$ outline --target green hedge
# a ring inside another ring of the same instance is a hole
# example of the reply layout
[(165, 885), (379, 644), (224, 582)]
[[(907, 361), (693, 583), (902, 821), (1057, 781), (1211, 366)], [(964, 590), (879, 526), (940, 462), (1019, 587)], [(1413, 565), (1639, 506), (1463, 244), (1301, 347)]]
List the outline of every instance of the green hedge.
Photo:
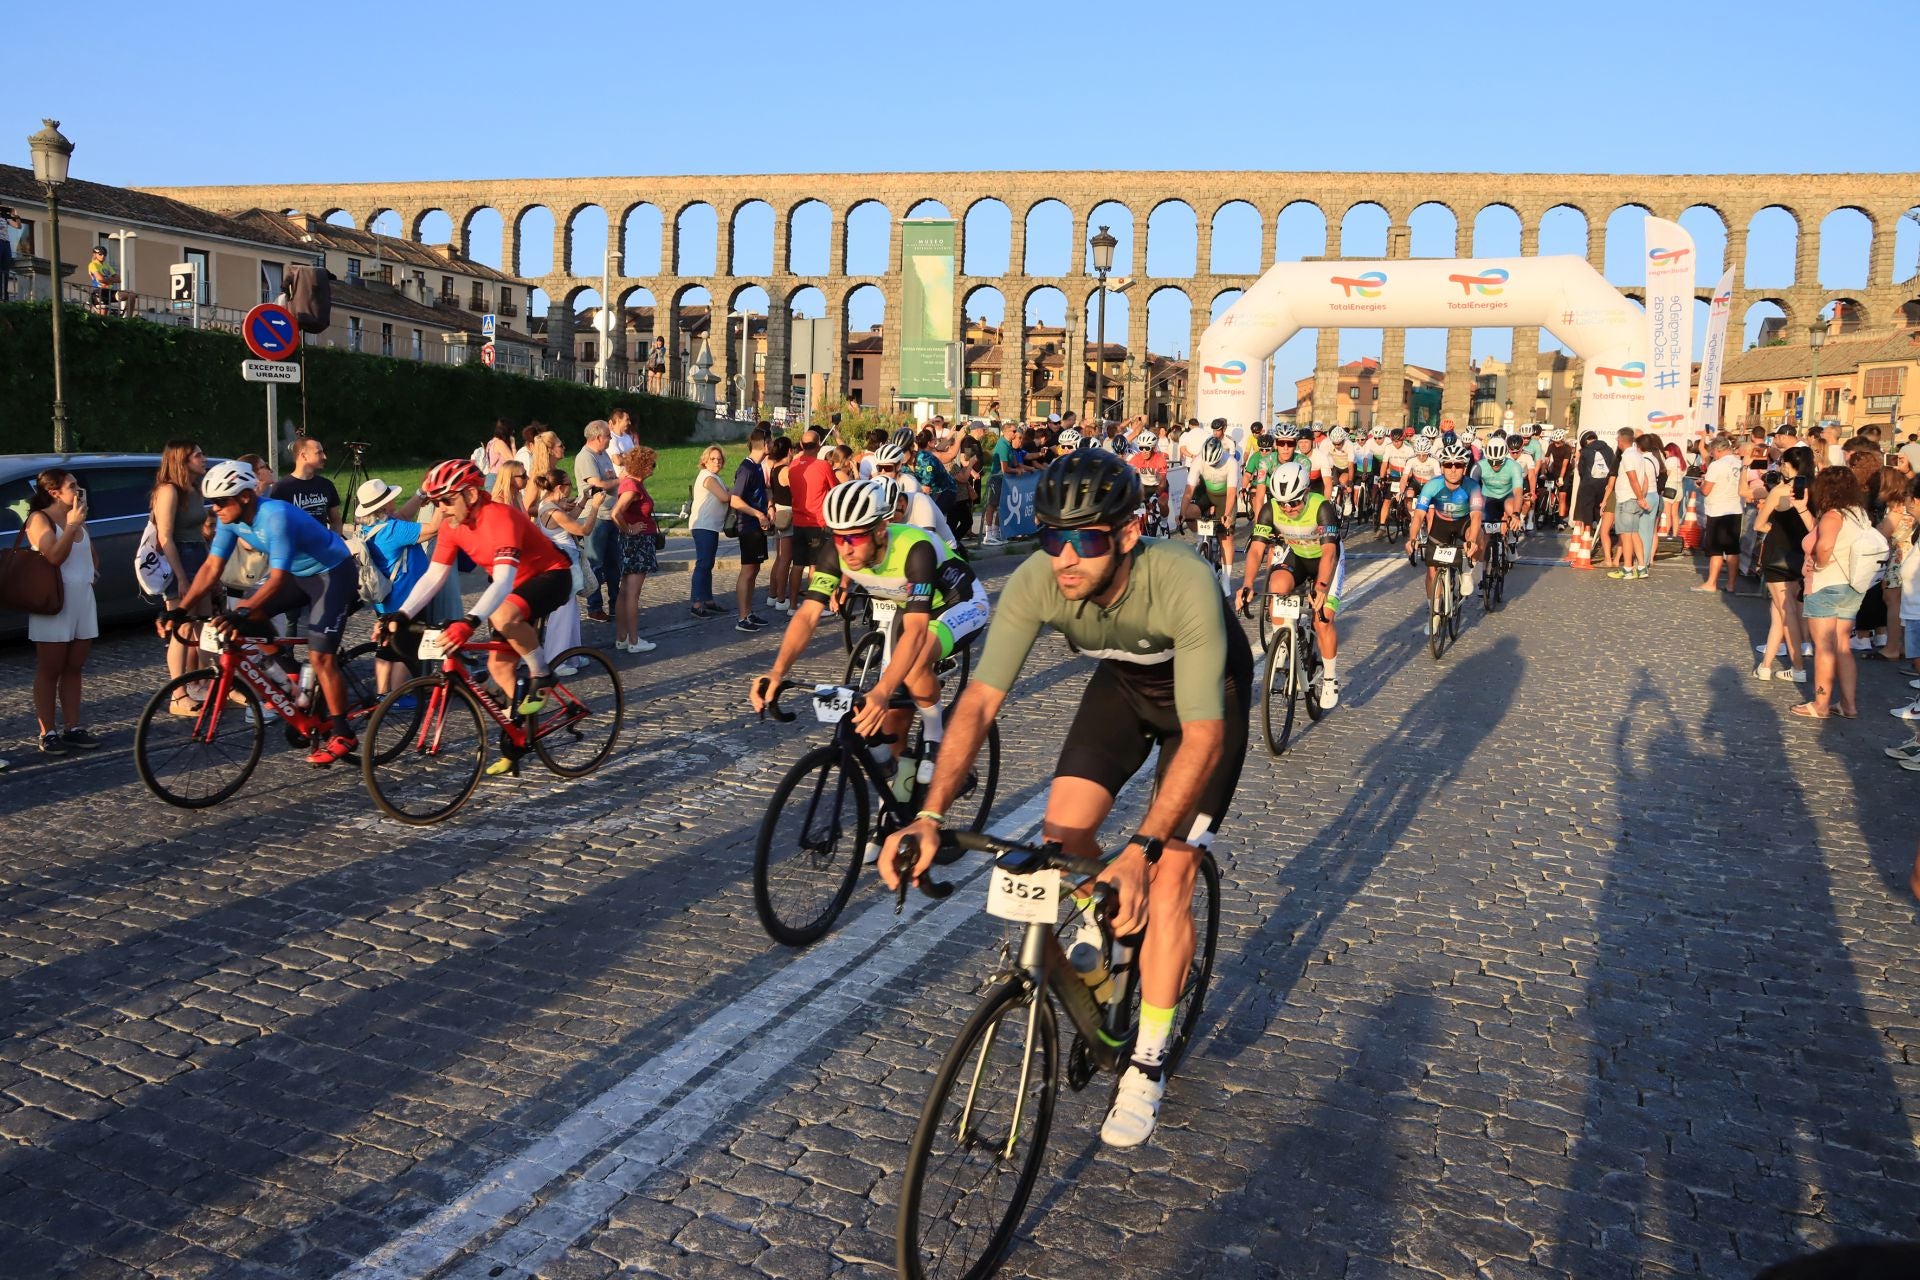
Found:
[[(376, 459), (424, 459), (466, 455), (486, 438), (496, 417), (518, 424), (537, 418), (558, 430), (571, 449), (579, 446), (581, 426), (622, 406), (630, 412), (641, 438), (655, 445), (685, 441), (696, 428), (697, 410), (687, 402), (496, 372), (478, 365), (440, 366), (322, 348), (308, 348), (304, 372), (307, 427), (335, 450), (348, 438), (371, 442)], [(213, 455), (260, 450), (265, 436), (264, 387), (243, 381), (239, 362), (251, 356), (238, 336), (103, 316), (69, 305), (63, 316), (65, 391), (70, 426), (78, 450), (154, 451), (169, 437), (192, 437)], [(0, 305), (0, 453), (41, 452), (51, 448), (51, 306), (44, 302)], [(281, 388), (281, 421), (301, 422), (302, 396), (299, 387)]]

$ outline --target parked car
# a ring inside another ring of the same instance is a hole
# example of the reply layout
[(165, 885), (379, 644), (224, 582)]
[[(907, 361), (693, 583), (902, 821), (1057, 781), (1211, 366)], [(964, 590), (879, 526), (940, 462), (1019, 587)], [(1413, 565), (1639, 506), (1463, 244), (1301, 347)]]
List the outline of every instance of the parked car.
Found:
[[(158, 603), (141, 594), (133, 575), (134, 556), (148, 516), (150, 491), (160, 462), (160, 454), (106, 453), (60, 455), (48, 453), (0, 455), (0, 546), (11, 547), (21, 534), (37, 474), (48, 466), (62, 466), (73, 472), (88, 494), (88, 533), (98, 551), (100, 579), (95, 591), (101, 623), (153, 617)], [(0, 613), (0, 638), (17, 638), (27, 633), (24, 613)]]

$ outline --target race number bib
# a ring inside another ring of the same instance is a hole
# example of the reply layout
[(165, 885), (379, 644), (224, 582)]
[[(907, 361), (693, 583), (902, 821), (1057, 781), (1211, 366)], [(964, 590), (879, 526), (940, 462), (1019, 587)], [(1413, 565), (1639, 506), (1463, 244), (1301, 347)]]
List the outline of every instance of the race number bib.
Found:
[(1276, 623), (1289, 622), (1298, 616), (1302, 607), (1302, 597), (1297, 594), (1272, 597), (1270, 604), (1270, 619)]
[(210, 654), (218, 653), (222, 646), (222, 640), (217, 630), (209, 621), (201, 624), (199, 631), (198, 646), (201, 651)]
[(891, 627), (899, 610), (899, 604), (895, 601), (875, 599), (871, 605), (871, 613), (874, 627), (882, 631)]
[(1011, 921), (1052, 925), (1057, 923), (1062, 874), (1056, 870), (1043, 870), (1030, 875), (1015, 876), (996, 866), (990, 877), (986, 907), (987, 914)]
[(1209, 537), (1214, 536), (1216, 522), (1209, 520), (1199, 520), (1197, 524), (1197, 534), (1201, 537)]
[(817, 720), (823, 723), (832, 724), (838, 723), (852, 707), (855, 696), (854, 690), (843, 686), (819, 685), (814, 689), (814, 708)]
[(1431, 562), (1436, 565), (1450, 565), (1456, 562), (1459, 548), (1455, 546), (1436, 547), (1431, 554)]
[(446, 656), (446, 648), (442, 629), (434, 628), (422, 633), (418, 657), (421, 662), (443, 661)]

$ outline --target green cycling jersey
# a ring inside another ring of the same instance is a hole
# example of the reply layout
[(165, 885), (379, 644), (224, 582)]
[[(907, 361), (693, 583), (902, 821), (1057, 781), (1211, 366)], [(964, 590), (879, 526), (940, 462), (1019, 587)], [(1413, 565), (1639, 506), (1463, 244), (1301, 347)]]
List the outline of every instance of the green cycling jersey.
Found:
[(1289, 517), (1277, 503), (1268, 499), (1253, 530), (1253, 538), (1270, 544), (1283, 543), (1300, 559), (1316, 560), (1323, 554), (1327, 541), (1339, 542), (1340, 532), (1337, 512), (1324, 496), (1310, 492), (1300, 511)]

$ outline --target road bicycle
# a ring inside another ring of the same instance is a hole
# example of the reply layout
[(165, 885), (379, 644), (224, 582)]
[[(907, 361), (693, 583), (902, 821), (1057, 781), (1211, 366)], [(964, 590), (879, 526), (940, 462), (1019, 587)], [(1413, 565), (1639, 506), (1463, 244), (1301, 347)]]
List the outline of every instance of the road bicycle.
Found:
[[(497, 727), (501, 749), (513, 763), (509, 772), (517, 776), (520, 757), (530, 748), (554, 774), (572, 779), (590, 774), (601, 765), (619, 741), (625, 696), (617, 671), (597, 649), (574, 647), (549, 660), (556, 676), (541, 710), (529, 717), (509, 712), (526, 698), (528, 677), (523, 664), (506, 708), (493, 695), (484, 666), (476, 673), (467, 663), (477, 656), (515, 653), (506, 641), (477, 642), (447, 649), (437, 628), (422, 633), (419, 654), (421, 663), (441, 662), (441, 671), (412, 679), (386, 694), (367, 721), (362, 762), (363, 779), (376, 806), (387, 816), (411, 825), (429, 825), (447, 819), (465, 803), (479, 783), (489, 757), (487, 722)], [(569, 667), (576, 673), (563, 678), (556, 673)]]
[[(864, 614), (868, 621), (868, 629), (851, 643), (844, 683), (863, 693), (872, 688), (890, 659), (892, 633), (899, 607), (898, 602), (875, 599), (862, 592)], [(933, 674), (940, 682), (945, 709), (951, 710), (970, 677), (973, 636), (969, 636), (950, 654), (935, 661)]]
[(1504, 599), (1504, 582), (1512, 557), (1512, 546), (1506, 531), (1507, 526), (1516, 523), (1516, 519), (1510, 518), (1486, 527), (1488, 550), (1480, 584), (1482, 608), (1491, 613), (1500, 607)]
[[(851, 897), (868, 848), (915, 821), (926, 788), (916, 779), (904, 797), (895, 791), (897, 763), (885, 749), (893, 739), (863, 737), (853, 725), (858, 692), (846, 686), (820, 686), (809, 689), (817, 721), (833, 726), (830, 741), (804, 754), (788, 771), (771, 795), (756, 839), (753, 884), (756, 911), (769, 936), (787, 946), (806, 946), (826, 935)], [(1001, 747), (998, 724), (991, 724), (986, 738), (984, 770), (978, 769), (946, 815), (958, 827), (977, 832), (988, 822), (998, 785)], [(901, 760), (915, 770), (925, 756), (917, 716), (902, 747)], [(764, 714), (789, 724), (798, 716), (781, 708), (780, 699), (791, 689), (806, 687), (788, 680), (771, 692)], [(896, 709), (912, 708), (911, 696), (900, 689), (889, 704)]]
[(873, 628), (872, 598), (863, 587), (853, 584), (846, 591), (840, 610), (843, 624), (843, 639), (846, 650), (851, 653), (857, 642)]
[(1294, 725), (1297, 707), (1303, 700), (1310, 720), (1317, 722), (1325, 715), (1320, 700), (1324, 664), (1308, 598), (1297, 591), (1287, 596), (1269, 596), (1263, 619), (1263, 634), (1271, 624), (1272, 633), (1265, 646), (1264, 693), (1262, 700), (1262, 722), (1270, 753), (1277, 757), (1285, 752)]
[[(1101, 874), (1105, 863), (1065, 855), (1056, 843), (1036, 847), (982, 835), (949, 833), (942, 845), (996, 855), (986, 894), (986, 912), (1022, 927), (1019, 942), (1004, 949), (1005, 965), (943, 1059), (920, 1115), (908, 1155), (896, 1228), (896, 1268), (906, 1280), (985, 1277), (996, 1271), (1014, 1238), (1045, 1153), (1061, 1078), (1077, 1093), (1104, 1071), (1118, 1079), (1131, 1058), (1138, 1017), (1137, 957), (1143, 934), (1117, 939), (1110, 926), (1114, 892), (1104, 883), (1092, 887), (1105, 965), (1085, 975), (1068, 959), (1061, 942), (1082, 920), (1078, 909), (1059, 923), (1064, 875), (1081, 881)], [(1219, 872), (1210, 852), (1200, 850), (1194, 880), (1195, 953), (1175, 1007), (1174, 1028), (1164, 1063), (1169, 1078), (1181, 1066), (1199, 1022), (1215, 958), (1219, 928)], [(1064, 1010), (1075, 1036), (1064, 1059), (1059, 1051), (1058, 1010)], [(903, 841), (903, 862), (914, 857)]]
[(1404, 543), (1410, 531), (1410, 517), (1407, 501), (1397, 493), (1384, 500), (1387, 512), (1386, 522), (1383, 527), (1384, 536), (1391, 543)]
[(1459, 543), (1436, 545), (1423, 533), (1416, 552), (1424, 548), (1426, 562), (1437, 567), (1429, 615), (1429, 643), (1433, 658), (1438, 661), (1451, 641), (1458, 638), (1463, 600), (1460, 578), (1464, 546)]
[[(1171, 537), (1172, 529), (1168, 519), (1163, 488), (1154, 472), (1143, 470), (1141, 476), (1143, 492), (1143, 537)], [(1154, 479), (1149, 482), (1150, 475)]]
[[(333, 723), (309, 661), (293, 664), (291, 652), (309, 643), (304, 636), (277, 637), (263, 623), (260, 629), (223, 628), (211, 623), (182, 623), (171, 628), (171, 638), (183, 644), (197, 644), (212, 665), (167, 681), (142, 711), (134, 736), (135, 765), (140, 778), (157, 797), (180, 808), (201, 809), (223, 802), (237, 792), (259, 763), (269, 716), (280, 718), (289, 746), (308, 747), (331, 737)], [(340, 654), (340, 667), (347, 686), (346, 718), (349, 734), (355, 731), (378, 703), (375, 662), (377, 646), (363, 643)], [(173, 714), (175, 700), (198, 702), (198, 709), (190, 715)]]
[(1221, 566), (1223, 555), (1221, 539), (1216, 532), (1216, 521), (1209, 518), (1196, 519), (1196, 539), (1195, 549), (1209, 564), (1217, 574)]

